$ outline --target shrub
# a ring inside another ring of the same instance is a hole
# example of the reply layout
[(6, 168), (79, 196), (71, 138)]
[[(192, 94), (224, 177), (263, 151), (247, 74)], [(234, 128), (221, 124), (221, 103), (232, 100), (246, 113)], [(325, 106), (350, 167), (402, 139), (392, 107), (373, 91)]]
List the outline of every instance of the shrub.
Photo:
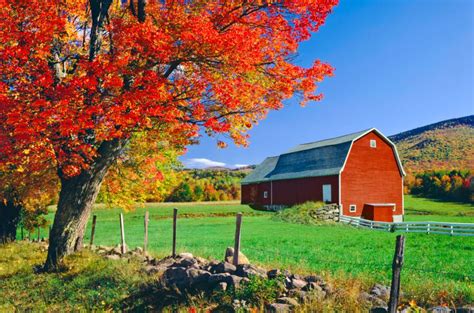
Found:
[(304, 202), (306, 203), (296, 205), (290, 208), (279, 211), (275, 216), (275, 218), (286, 222), (296, 223), (303, 224), (310, 224), (317, 225), (321, 224), (326, 223), (318, 220), (314, 217), (317, 210), (326, 204), (323, 202)]

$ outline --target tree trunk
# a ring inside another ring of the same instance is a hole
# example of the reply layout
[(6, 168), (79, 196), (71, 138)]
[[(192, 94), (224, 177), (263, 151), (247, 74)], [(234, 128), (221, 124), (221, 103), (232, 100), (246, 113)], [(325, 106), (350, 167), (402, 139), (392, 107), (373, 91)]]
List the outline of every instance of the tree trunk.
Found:
[(115, 140), (104, 142), (100, 147), (98, 153), (98, 157), (88, 170), (84, 170), (77, 176), (70, 178), (66, 178), (60, 175), (61, 181), (61, 187), (57, 211), (55, 215), (53, 226), (51, 230), (50, 239), (47, 258), (44, 267), (44, 271), (53, 271), (57, 270), (63, 258), (68, 255), (81, 249), (86, 225), (97, 196), (99, 192), (101, 184), (109, 168), (118, 156), (122, 153), (126, 140)]
[(5, 202), (0, 202), (0, 244), (4, 244), (10, 242), (15, 241), (17, 228), (20, 220), (21, 206), (15, 204), (11, 201), (7, 201)]

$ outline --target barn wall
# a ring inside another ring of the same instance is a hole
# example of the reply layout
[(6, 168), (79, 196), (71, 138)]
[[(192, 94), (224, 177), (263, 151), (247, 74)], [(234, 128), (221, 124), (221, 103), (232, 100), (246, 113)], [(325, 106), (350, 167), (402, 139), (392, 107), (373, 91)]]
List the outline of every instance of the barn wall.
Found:
[[(372, 132), (354, 142), (344, 169), (341, 175), (341, 197), (343, 208), (343, 214), (351, 216), (360, 216), (365, 203), (396, 203), (396, 208), (394, 215), (401, 215), (403, 211), (403, 195), (402, 176), (398, 167), (394, 151), (391, 146), (375, 133)], [(370, 139), (375, 139), (377, 142), (377, 148), (370, 148)], [(349, 212), (349, 206), (352, 204), (358, 205), (355, 213)]]
[[(338, 176), (327, 176), (323, 177), (313, 177), (297, 179), (281, 180), (256, 184), (242, 185), (242, 204), (272, 205), (292, 205), (302, 203), (309, 201), (322, 201), (323, 196), (322, 191), (322, 186), (325, 184), (331, 184), (332, 198), (332, 203), (338, 203), (339, 194), (338, 189)], [(268, 191), (268, 197), (264, 199), (264, 192)]]
[(309, 201), (322, 201), (323, 197), (323, 193), (322, 189), (324, 184), (331, 184), (332, 198), (332, 203), (338, 203), (339, 192), (338, 191), (338, 176), (325, 176), (323, 177), (313, 177), (297, 179), (274, 181), (273, 184), (273, 204), (290, 205), (302, 203)]

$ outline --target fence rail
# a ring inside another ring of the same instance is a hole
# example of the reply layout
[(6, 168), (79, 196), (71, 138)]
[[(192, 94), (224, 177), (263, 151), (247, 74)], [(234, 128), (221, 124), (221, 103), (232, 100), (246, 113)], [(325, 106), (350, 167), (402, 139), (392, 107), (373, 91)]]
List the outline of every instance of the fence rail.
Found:
[(340, 222), (359, 227), (369, 228), (371, 229), (392, 232), (399, 231), (411, 233), (446, 234), (444, 235), (459, 236), (474, 236), (474, 223), (459, 223), (437, 222), (395, 222), (395, 223), (375, 221), (352, 217), (346, 216), (340, 216)]

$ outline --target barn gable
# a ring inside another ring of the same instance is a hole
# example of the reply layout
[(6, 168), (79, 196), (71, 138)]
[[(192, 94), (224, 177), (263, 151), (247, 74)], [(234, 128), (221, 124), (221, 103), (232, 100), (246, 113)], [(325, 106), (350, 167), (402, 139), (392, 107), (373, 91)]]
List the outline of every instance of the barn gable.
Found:
[(401, 175), (405, 175), (394, 144), (376, 129), (370, 129), (355, 133), (325, 140), (298, 145), (282, 155), (268, 158), (242, 180), (242, 184), (249, 184), (280, 180), (338, 175), (342, 172), (350, 152), (353, 142), (373, 131), (376, 133), (392, 147), (400, 170)]

